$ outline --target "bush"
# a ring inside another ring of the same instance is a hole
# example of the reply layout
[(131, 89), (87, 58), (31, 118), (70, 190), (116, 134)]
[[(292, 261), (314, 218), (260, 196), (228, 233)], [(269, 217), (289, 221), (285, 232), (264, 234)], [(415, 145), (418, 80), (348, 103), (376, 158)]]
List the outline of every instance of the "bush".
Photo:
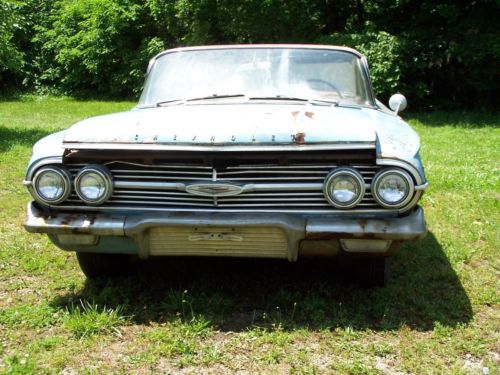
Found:
[(17, 12), (17, 6), (10, 2), (5, 0), (0, 3), (0, 86), (2, 83), (2, 72), (16, 73), (20, 71), (23, 64), (23, 53), (18, 50), (14, 42), (14, 36), (15, 32), (19, 27), (19, 16)]
[(368, 57), (376, 94), (385, 101), (391, 93), (400, 91), (407, 95), (413, 108), (432, 108), (495, 107), (500, 90), (500, 33), (491, 15), (499, 11), (498, 1), (490, 0), (459, 3), (447, 0), (395, 1), (390, 0), (336, 1), (304, 0), (247, 0), (238, 2), (222, 0), (0, 0), (0, 86), (23, 84), (29, 91), (66, 93), (71, 95), (112, 96), (130, 96), (140, 90), (148, 60), (163, 49), (187, 45), (242, 43), (307, 43), (314, 42), (345, 45), (356, 48)]
[(146, 14), (141, 1), (115, 0), (68, 0), (58, 2), (52, 15), (50, 27), (40, 31), (38, 38), (43, 43), (42, 52), (54, 56), (54, 63), (46, 68), (45, 74), (69, 93), (75, 92), (114, 95), (128, 95), (139, 87), (142, 81), (142, 75), (138, 71), (144, 71), (149, 57), (163, 47), (158, 41), (145, 35)]
[(386, 99), (392, 94), (400, 89), (400, 82), (403, 44), (400, 39), (385, 32), (368, 32), (364, 34), (334, 34), (319, 38), (318, 43), (340, 45), (355, 48), (366, 56), (369, 62), (370, 68), (370, 72), (376, 96)]

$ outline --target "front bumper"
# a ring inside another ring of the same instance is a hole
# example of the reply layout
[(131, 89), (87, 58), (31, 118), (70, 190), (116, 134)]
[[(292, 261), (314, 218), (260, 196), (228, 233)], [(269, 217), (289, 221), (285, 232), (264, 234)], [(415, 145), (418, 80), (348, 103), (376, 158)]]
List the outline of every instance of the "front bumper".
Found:
[[(133, 239), (135, 251), (142, 259), (152, 255), (192, 255), (274, 257), (296, 261), (300, 250), (327, 244), (326, 251), (336, 252), (339, 248), (346, 252), (354, 252), (387, 253), (392, 243), (423, 238), (427, 233), (422, 209), (417, 207), (405, 216), (385, 219), (375, 218), (366, 219), (339, 217), (332, 215), (323, 215), (313, 216), (290, 214), (260, 214), (174, 212), (134, 214), (129, 215), (97, 213), (68, 213), (60, 212), (47, 214), (32, 201), (28, 206), (27, 217), (24, 225), (27, 231), (34, 233), (47, 233), (60, 248), (81, 251), (107, 251), (101, 247), (103, 240), (113, 238), (114, 242), (122, 240), (130, 244)], [(370, 250), (363, 252), (363, 246)], [(114, 246), (108, 241), (108, 246)]]

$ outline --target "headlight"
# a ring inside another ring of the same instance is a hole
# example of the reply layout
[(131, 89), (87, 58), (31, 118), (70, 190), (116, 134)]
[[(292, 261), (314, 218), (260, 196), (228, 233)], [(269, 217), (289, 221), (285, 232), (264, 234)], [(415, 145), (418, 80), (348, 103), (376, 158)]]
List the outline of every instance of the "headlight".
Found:
[(75, 189), (78, 196), (86, 203), (93, 205), (99, 205), (103, 203), (112, 195), (113, 189), (113, 184), (112, 175), (106, 167), (98, 165), (90, 165), (81, 170), (75, 178)]
[(402, 169), (384, 169), (377, 173), (373, 179), (371, 187), (372, 193), (376, 201), (382, 206), (388, 208), (398, 208), (407, 204), (411, 199), (415, 190), (413, 181), (410, 175)]
[(364, 181), (359, 172), (351, 168), (345, 168), (341, 167), (334, 170), (328, 175), (325, 181), (323, 189), (325, 197), (329, 202), (329, 203), (338, 208), (345, 209), (351, 208), (357, 205), (363, 198), (365, 191), (365, 186)]
[(71, 177), (68, 171), (61, 167), (52, 166), (48, 167), (44, 167), (37, 171), (33, 179), (33, 190), (35, 194), (35, 198), (42, 203), (47, 204), (57, 204), (63, 202), (68, 197), (71, 192)]

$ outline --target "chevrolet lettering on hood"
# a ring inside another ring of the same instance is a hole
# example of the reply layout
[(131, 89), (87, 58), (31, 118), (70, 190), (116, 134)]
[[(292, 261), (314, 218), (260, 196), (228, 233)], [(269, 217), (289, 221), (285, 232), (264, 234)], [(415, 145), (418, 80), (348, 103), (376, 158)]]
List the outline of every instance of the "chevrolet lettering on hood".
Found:
[(299, 258), (324, 256), (354, 259), (356, 267), (364, 269), (362, 281), (374, 285), (384, 285), (387, 273), (387, 260), (405, 241), (421, 239), (427, 233), (422, 208), (417, 204), (428, 184), (420, 156), (420, 139), (412, 128), (397, 115), (406, 107), (406, 99), (399, 93), (391, 97), (388, 108), (374, 97), (366, 58), (351, 48), (321, 45), (228, 45), (181, 48), (164, 51), (150, 60), (143, 91), (137, 106), (128, 111), (89, 118), (42, 139), (35, 144), (24, 182), (33, 199), (29, 204), (25, 228), (30, 232), (47, 233), (54, 244), (64, 250), (75, 251), (82, 270), (88, 278), (107, 276), (126, 269), (131, 257), (209, 256), (281, 258), (293, 262)]

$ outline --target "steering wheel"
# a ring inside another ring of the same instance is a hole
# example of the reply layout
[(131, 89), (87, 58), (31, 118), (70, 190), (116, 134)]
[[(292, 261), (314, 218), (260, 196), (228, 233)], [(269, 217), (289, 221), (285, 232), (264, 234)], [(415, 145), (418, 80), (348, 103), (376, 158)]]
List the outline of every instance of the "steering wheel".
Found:
[(323, 86), (336, 92), (341, 99), (342, 95), (340, 91), (336, 86), (329, 82), (321, 79), (310, 79), (306, 81), (312, 89), (316, 89), (317, 87), (322, 85)]

